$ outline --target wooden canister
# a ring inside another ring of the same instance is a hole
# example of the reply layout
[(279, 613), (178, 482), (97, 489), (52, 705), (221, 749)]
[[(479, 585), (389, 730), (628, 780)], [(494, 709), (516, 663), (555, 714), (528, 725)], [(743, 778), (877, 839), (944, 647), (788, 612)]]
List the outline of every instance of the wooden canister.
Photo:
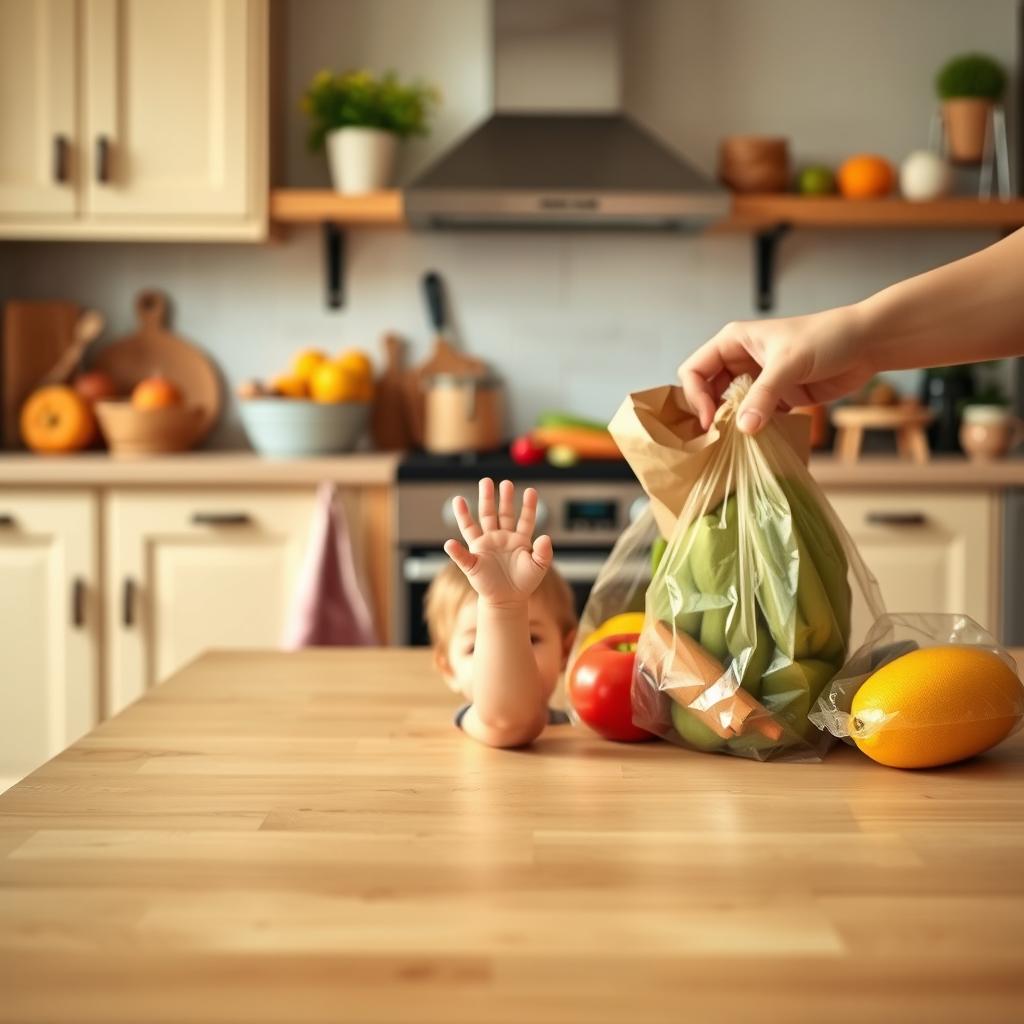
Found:
[(787, 191), (791, 176), (787, 139), (783, 137), (759, 136), (729, 136), (721, 140), (719, 151), (719, 179), (733, 191), (747, 193), (770, 193)]

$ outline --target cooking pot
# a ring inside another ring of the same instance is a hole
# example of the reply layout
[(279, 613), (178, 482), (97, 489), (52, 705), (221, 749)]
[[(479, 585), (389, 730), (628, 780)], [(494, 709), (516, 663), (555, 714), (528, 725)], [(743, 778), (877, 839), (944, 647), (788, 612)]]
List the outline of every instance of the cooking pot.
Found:
[(500, 447), (503, 439), (504, 396), (502, 380), (493, 374), (439, 373), (426, 378), (424, 448), (430, 453), (443, 454), (489, 451)]

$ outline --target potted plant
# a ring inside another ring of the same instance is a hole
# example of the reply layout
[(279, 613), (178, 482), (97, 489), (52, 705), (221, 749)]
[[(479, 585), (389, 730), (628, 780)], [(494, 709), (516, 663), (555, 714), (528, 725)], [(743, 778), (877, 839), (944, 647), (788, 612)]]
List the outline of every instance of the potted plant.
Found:
[(365, 193), (387, 187), (391, 182), (398, 139), (425, 134), (430, 114), (438, 99), (436, 89), (419, 83), (402, 84), (392, 72), (378, 77), (365, 70), (335, 74), (323, 69), (315, 76), (302, 99), (302, 108), (310, 119), (309, 145), (313, 149), (326, 148), (334, 187), (340, 192), (351, 194)]
[(1006, 82), (1005, 70), (993, 59), (982, 54), (968, 54), (951, 59), (939, 72), (936, 81), (937, 91), (943, 105), (943, 115), (949, 147), (949, 154), (953, 162), (963, 164), (978, 164), (983, 156), (986, 132), (994, 105), (1002, 96)]

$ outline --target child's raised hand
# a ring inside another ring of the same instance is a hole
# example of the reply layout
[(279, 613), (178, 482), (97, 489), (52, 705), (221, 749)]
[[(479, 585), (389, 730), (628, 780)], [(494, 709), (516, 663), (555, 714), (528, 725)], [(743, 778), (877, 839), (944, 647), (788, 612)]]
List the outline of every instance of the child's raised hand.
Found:
[(539, 585), (552, 561), (553, 555), (551, 540), (546, 534), (531, 540), (536, 517), (537, 493), (533, 488), (526, 488), (518, 523), (515, 518), (514, 487), (508, 479), (501, 482), (496, 510), (494, 483), (489, 477), (479, 481), (479, 525), (473, 518), (465, 498), (459, 496), (453, 500), (454, 514), (467, 547), (454, 540), (447, 541), (443, 548), (464, 573), (479, 596), (495, 604), (524, 603)]

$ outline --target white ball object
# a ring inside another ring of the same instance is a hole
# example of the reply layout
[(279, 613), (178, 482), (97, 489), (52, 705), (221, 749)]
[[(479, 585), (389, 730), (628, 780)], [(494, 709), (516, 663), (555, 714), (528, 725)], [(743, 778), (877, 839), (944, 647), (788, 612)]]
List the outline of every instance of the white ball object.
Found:
[(944, 159), (931, 151), (919, 150), (911, 153), (903, 162), (900, 169), (899, 180), (901, 193), (907, 199), (913, 201), (926, 201), (936, 199), (948, 193), (951, 185), (951, 174), (950, 167)]

